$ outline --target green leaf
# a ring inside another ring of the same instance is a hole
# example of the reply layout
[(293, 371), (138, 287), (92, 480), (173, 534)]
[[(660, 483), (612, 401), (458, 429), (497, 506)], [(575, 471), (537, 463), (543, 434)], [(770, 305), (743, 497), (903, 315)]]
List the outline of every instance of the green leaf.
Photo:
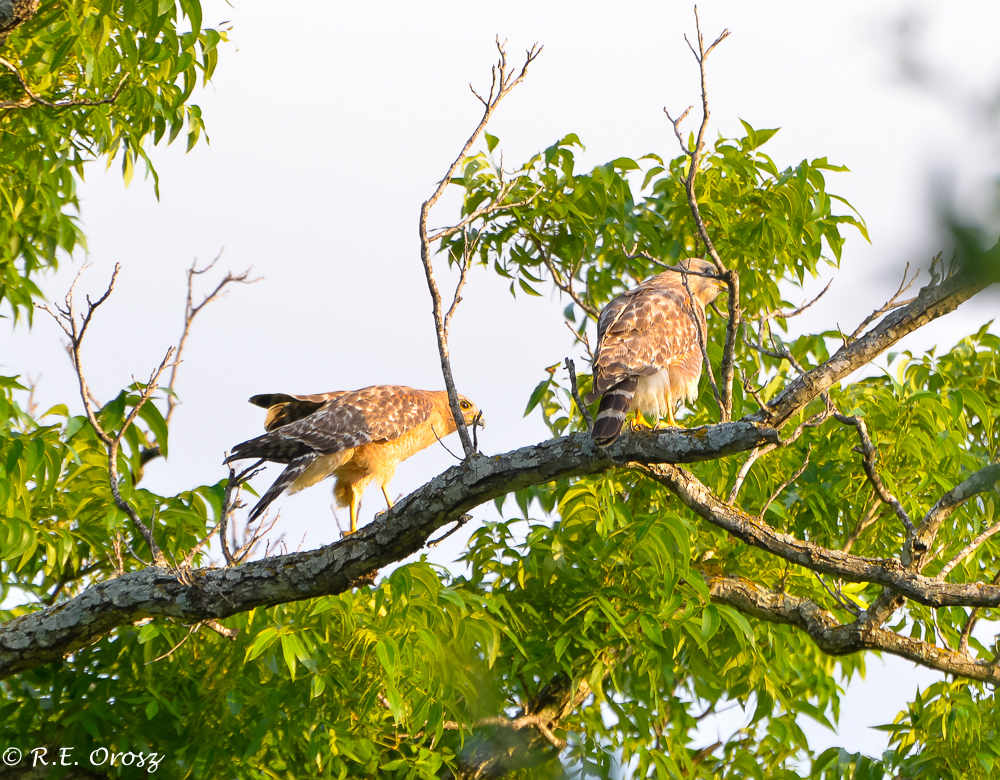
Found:
[(488, 147), (488, 151), (491, 152), (495, 149), (499, 142), (499, 139), (487, 132), (484, 132), (484, 135), (487, 142)]

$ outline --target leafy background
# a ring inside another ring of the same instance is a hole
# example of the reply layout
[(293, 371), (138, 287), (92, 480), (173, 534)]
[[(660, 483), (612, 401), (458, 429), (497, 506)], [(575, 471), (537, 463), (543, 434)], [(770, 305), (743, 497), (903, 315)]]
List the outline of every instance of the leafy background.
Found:
[[(595, 5), (569, 15), (514, 8), (487, 17), (442, 3), (427, 22), (405, 7), (391, 20), (367, 16), (361, 9), (303, 8), (279, 34), (272, 19), (249, 7), (205, 4), (206, 26), (234, 18), (237, 49), (224, 49), (213, 87), (197, 95), (213, 145), (153, 152), (161, 180), (159, 205), (139, 174), (124, 195), (118, 159), (108, 176), (92, 165), (79, 191), (93, 267), (83, 285), (97, 291), (115, 260), (126, 263), (120, 288), (89, 335), (87, 361), (97, 397), (108, 400), (156, 361), (179, 331), (184, 268), (194, 255), (206, 259), (226, 245), (225, 263), (252, 266), (268, 280), (216, 306), (200, 321), (179, 387), (185, 404), (177, 413), (170, 461), (150, 465), (145, 486), (164, 494), (216, 479), (221, 451), (260, 425), (244, 398), (268, 388), (310, 391), (387, 381), (434, 387), (440, 384), (415, 248), (415, 212), (473, 124), (477, 107), (464, 82), (482, 83), (492, 56), (492, 33), (511, 36), (511, 52), (538, 40), (548, 47), (528, 81), (503, 108), (492, 128), (509, 163), (517, 164), (572, 131), (585, 143), (576, 165), (581, 172), (622, 155), (674, 157), (676, 148), (660, 106), (681, 109), (695, 99), (694, 69), (679, 35), (691, 28), (690, 10), (638, 5), (633, 15), (611, 18)], [(855, 323), (892, 292), (902, 259), (929, 258), (936, 227), (925, 188), (929, 166), (955, 172), (958, 194), (969, 203), (996, 168), (996, 157), (964, 113), (899, 80), (892, 24), (912, 7), (886, 5), (876, 18), (861, 3), (815, 12), (787, 4), (720, 3), (702, 11), (708, 35), (726, 25), (736, 33), (713, 57), (710, 85), (717, 128), (727, 137), (744, 135), (739, 116), (755, 127), (783, 127), (766, 148), (782, 167), (819, 154), (851, 167), (852, 174), (830, 174), (832, 190), (847, 197), (866, 217), (873, 245), (853, 237), (844, 249), (844, 277), (804, 324)], [(490, 414), (487, 450), (501, 451), (546, 435), (538, 414), (523, 422), (519, 416), (541, 370), (573, 350), (559, 322), (565, 302), (521, 296), (515, 309), (504, 285), (484, 274), (473, 278), (454, 328), (458, 384)], [(4, 332), (1, 359), (10, 372), (40, 378), (37, 395), (43, 408), (65, 398), (71, 379), (52, 324), (39, 319), (31, 331)], [(931, 58), (960, 38), (970, 58), (960, 64), (959, 84), (986, 90), (971, 74), (997, 72), (988, 62), (994, 47), (966, 45), (966, 40), (991, 28), (986, 4), (960, 4), (933, 17), (933, 35), (917, 42)], [(890, 720), (915, 684), (893, 680), (887, 696), (874, 662), (859, 703), (846, 702), (843, 737), (818, 732), (819, 740), (879, 752), (885, 737), (848, 731), (860, 711), (864, 726)], [(322, 544), (335, 536), (322, 490), (285, 502), (289, 546)], [(988, 316), (975, 306), (906, 346), (916, 349), (974, 331)], [(403, 493), (449, 463), (446, 454), (433, 452), (402, 469), (393, 487)], [(337, 322), (366, 322), (363, 355), (351, 337), (329, 337)], [(64, 272), (40, 282), (50, 297), (63, 292), (69, 280)], [(451, 562), (464, 540), (458, 534), (437, 560)], [(374, 321), (364, 315), (375, 299), (386, 313)], [(872, 702), (887, 702), (884, 715), (874, 716)], [(983, 22), (968, 29), (969, 15)], [(844, 50), (858, 53), (845, 64)]]

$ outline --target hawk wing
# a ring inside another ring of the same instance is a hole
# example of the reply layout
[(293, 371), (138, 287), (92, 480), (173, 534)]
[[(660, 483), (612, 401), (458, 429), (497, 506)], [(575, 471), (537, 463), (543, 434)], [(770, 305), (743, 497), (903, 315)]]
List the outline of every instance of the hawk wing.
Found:
[(693, 311), (701, 313), (688, 302), (686, 291), (674, 283), (652, 284), (659, 279), (655, 278), (616, 298), (602, 311), (598, 324), (598, 342), (593, 365), (594, 384), (586, 400), (590, 404), (599, 396), (629, 377), (650, 376), (680, 359), (697, 343), (698, 333)]
[[(434, 406), (426, 392), (407, 387), (379, 385), (355, 391), (297, 397), (278, 394), (255, 396), (252, 402), (269, 408), (268, 433), (237, 445), (225, 462), (248, 458), (260, 458), (284, 464), (308, 454), (328, 455), (375, 441), (396, 439), (428, 418)], [(273, 400), (284, 407), (272, 417)], [(296, 414), (304, 415), (288, 422), (283, 419)], [(323, 395), (334, 396), (324, 402), (319, 401)], [(314, 410), (308, 413), (311, 404)]]
[(347, 394), (348, 391), (332, 391), (334, 392), (304, 395), (297, 395), (276, 393), (255, 395), (249, 399), (250, 403), (268, 409), (264, 427), (267, 432), (305, 417), (320, 409), (326, 402)]
[(320, 457), (342, 454), (345, 459), (350, 457), (349, 450), (374, 441), (387, 441), (399, 438), (428, 419), (434, 409), (431, 393), (406, 387), (379, 385), (355, 391), (301, 396), (278, 394), (255, 396), (250, 402), (268, 408), (268, 433), (237, 445), (224, 463), (251, 457), (288, 465), (283, 472), (264, 494), (250, 513), (251, 521), (261, 515), (269, 504), (307, 472)]

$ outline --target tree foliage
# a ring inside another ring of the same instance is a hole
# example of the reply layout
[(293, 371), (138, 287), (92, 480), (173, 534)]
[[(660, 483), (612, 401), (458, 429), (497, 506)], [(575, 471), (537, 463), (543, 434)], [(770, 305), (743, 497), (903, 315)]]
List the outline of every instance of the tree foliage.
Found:
[(203, 28), (200, 0), (130, 0), (120, 1), (61, 0), (46, 3), (14, 2), (14, 6), (38, 7), (22, 23), (2, 34), (6, 39), (0, 49), (0, 226), (0, 297), (15, 314), (31, 315), (31, 300), (39, 294), (33, 282), (40, 270), (56, 267), (61, 252), (71, 253), (85, 241), (77, 219), (76, 184), (87, 162), (100, 158), (121, 165), (125, 183), (130, 182), (140, 159), (156, 183), (156, 173), (146, 152), (150, 143), (171, 142), (186, 128), (188, 150), (197, 142), (203, 131), (200, 108), (189, 100), (199, 80), (210, 79), (217, 63), (219, 43), (225, 39), (225, 32)]
[[(826, 569), (768, 551), (707, 520), (670, 478), (634, 456), (616, 463), (586, 444), (586, 425), (567, 382), (551, 368), (528, 400), (526, 412), (542, 414), (555, 440), (600, 466), (516, 480), (514, 456), (496, 500), (504, 519), (475, 528), (461, 562), (447, 571), (421, 561), (319, 597), (229, 610), (222, 630), (180, 619), (184, 605), (137, 613), (51, 662), (26, 663), (0, 684), (0, 735), (17, 748), (72, 746), (82, 766), (94, 750), (162, 755), (164, 771), (177, 777), (559, 777), (569, 768), (609, 777), (623, 764), (634, 777), (773, 778), (990, 777), (997, 761), (994, 646), (971, 623), (995, 621), (997, 604), (921, 603), (870, 577), (822, 574)], [(888, 369), (815, 393), (772, 438), (695, 459), (683, 471), (762, 532), (927, 577), (946, 571), (948, 583), (996, 583), (1000, 546), (986, 531), (999, 521), (993, 467), (1000, 451), (998, 339), (985, 326), (950, 349), (890, 356)], [(201, 29), (200, 10), (193, 2), (51, 3), (15, 29), (1, 50), (48, 103), (105, 98), (127, 72), (121, 94), (104, 105), (7, 107), (0, 115), (3, 191), (17, 218), (1, 218), (5, 296), (16, 313), (38, 296), (31, 277), (80, 243), (73, 178), (92, 157), (122, 158), (126, 180), (148, 141), (172, 140), (187, 122), (191, 144), (203, 129), (190, 99), (198, 69), (209, 78), (221, 33)], [(705, 252), (685, 190), (690, 154), (621, 157), (582, 173), (574, 167), (581, 140), (570, 134), (507, 174), (491, 155), (499, 140), (486, 134), (487, 150), (465, 158), (459, 179), (467, 225), (440, 240), (442, 257), (475, 258), (519, 295), (537, 295), (552, 283), (566, 294), (565, 318), (582, 338), (609, 299), (679, 258)], [(732, 418), (766, 430), (762, 415), (804, 375), (813, 376), (865, 338), (829, 331), (790, 337), (787, 299), (808, 279), (837, 270), (845, 241), (867, 237), (863, 220), (827, 187), (827, 175), (846, 171), (822, 158), (785, 166), (761, 151), (774, 132), (745, 125), (743, 138), (718, 140), (702, 160), (696, 197), (715, 248), (741, 282), (739, 306), (747, 326), (736, 343)], [(32, 652), (8, 639), (35, 617), (77, 613), (99, 584), (143, 570), (151, 551), (113, 499), (106, 450), (89, 421), (62, 406), (33, 412), (17, 376), (0, 382), (0, 650)], [(163, 399), (141, 404), (142, 386), (133, 384), (97, 413), (103, 430), (120, 431), (130, 410), (141, 407), (118, 458), (121, 496), (148, 522), (168, 561), (182, 561), (227, 513), (224, 482), (164, 497), (140, 487), (144, 451), (169, 452)], [(887, 728), (891, 747), (881, 758), (810, 749), (803, 719), (836, 726), (843, 690), (865, 672), (863, 646), (919, 655), (932, 668), (949, 669), (938, 652), (967, 658), (972, 673), (927, 688)], [(878, 613), (889, 634), (911, 644), (858, 645), (836, 654), (789, 612), (788, 603), (836, 628)], [(692, 433), (632, 435), (627, 443), (709, 436), (723, 417), (705, 377), (700, 402), (683, 418)], [(977, 475), (990, 483), (957, 501), (925, 550), (901, 518), (917, 526), (949, 490)], [(747, 727), (708, 746), (697, 730), (703, 718), (733, 701), (747, 709)], [(709, 315), (708, 358), (719, 367), (728, 319), (718, 311)], [(208, 558), (198, 552), (174, 576), (195, 594)], [(16, 102), (28, 94), (12, 72), (0, 78), (0, 98)], [(86, 768), (98, 776), (141, 777), (146, 769), (120, 764)], [(770, 597), (750, 603), (733, 595), (742, 584)], [(297, 559), (287, 556), (274, 562), (273, 578)], [(404, 498), (381, 525), (410, 511)], [(865, 461), (863, 429), (877, 453)], [(177, 32), (181, 12), (196, 32)], [(52, 776), (85, 776), (58, 766)]]

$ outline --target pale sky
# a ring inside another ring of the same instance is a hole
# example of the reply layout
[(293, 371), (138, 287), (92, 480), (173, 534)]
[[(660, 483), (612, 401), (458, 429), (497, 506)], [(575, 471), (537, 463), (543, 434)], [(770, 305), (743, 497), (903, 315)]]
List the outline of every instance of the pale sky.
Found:
[[(107, 174), (95, 164), (80, 192), (91, 263), (80, 289), (102, 292), (115, 262), (123, 266), (116, 293), (98, 314), (83, 348), (89, 382), (103, 402), (136, 377), (144, 381), (180, 333), (186, 268), (195, 257), (207, 262), (225, 247), (220, 270), (250, 268), (264, 280), (210, 306), (196, 323), (181, 369), (169, 460), (150, 463), (143, 485), (167, 493), (223, 478), (222, 452), (260, 432), (263, 413), (245, 400), (261, 392), (315, 392), (387, 383), (442, 388), (428, 297), (418, 253), (417, 213), (479, 119), (480, 106), (467, 87), (488, 88), (495, 36), (506, 39), (512, 64), (536, 41), (546, 47), (524, 83), (503, 103), (490, 127), (509, 169), (572, 131), (586, 144), (578, 171), (620, 156), (677, 155), (676, 141), (661, 109), (677, 113), (698, 100), (696, 66), (682, 36), (694, 34), (689, 2), (555, 2), (294, 3), (276, 15), (271, 5), (205, 2), (205, 25), (233, 24), (214, 81), (194, 98), (202, 106), (211, 142), (185, 155), (183, 140), (153, 153), (161, 178), (160, 202), (140, 174), (126, 191), (116, 163)], [(894, 292), (903, 262), (925, 265), (946, 244), (936, 224), (934, 201), (957, 201), (963, 213), (984, 216), (1000, 170), (998, 122), (974, 110), (1000, 94), (1000, 6), (989, 2), (922, 3), (853, 1), (836, 3), (710, 1), (701, 5), (702, 28), (708, 43), (726, 26), (733, 33), (710, 58), (711, 138), (741, 134), (740, 118), (759, 128), (782, 127), (764, 149), (781, 168), (823, 155), (853, 172), (828, 175), (828, 191), (847, 197), (867, 221), (872, 244), (848, 230), (841, 275), (801, 328), (853, 327)], [(501, 278), (477, 268), (453, 323), (452, 350), (457, 386), (483, 409), (488, 422), (480, 447), (489, 454), (531, 444), (548, 435), (539, 417), (521, 418), (529, 394), (547, 367), (579, 352), (563, 325), (558, 297), (513, 300)], [(866, 728), (890, 721), (920, 685), (939, 677), (902, 661), (870, 659), (868, 680), (854, 685), (844, 704), (841, 735), (810, 728), (816, 750), (835, 744), (876, 755), (886, 748), (885, 735)], [(40, 403), (80, 406), (57, 327), (40, 313), (32, 329), (0, 330), (0, 371), (37, 379)], [(278, 500), (287, 546), (318, 546), (337, 539), (327, 486)], [(997, 296), (972, 303), (904, 343), (904, 348), (948, 346), (996, 315)], [(434, 447), (400, 466), (391, 491), (403, 495), (451, 464), (451, 456)], [(910, 19), (914, 49), (934, 74), (927, 87), (903, 78), (898, 35), (902, 19)], [(40, 284), (51, 299), (63, 296), (83, 254)], [(456, 558), (475, 524), (470, 524), (433, 555), (444, 564)], [(443, 199), (431, 214), (431, 226), (445, 226), (456, 219), (456, 199)], [(374, 488), (362, 506), (362, 523), (385, 506)], [(738, 726), (725, 720), (705, 726), (708, 737)], [(476, 510), (476, 518), (498, 516), (492, 505)], [(273, 470), (256, 483), (262, 490), (277, 473)]]

